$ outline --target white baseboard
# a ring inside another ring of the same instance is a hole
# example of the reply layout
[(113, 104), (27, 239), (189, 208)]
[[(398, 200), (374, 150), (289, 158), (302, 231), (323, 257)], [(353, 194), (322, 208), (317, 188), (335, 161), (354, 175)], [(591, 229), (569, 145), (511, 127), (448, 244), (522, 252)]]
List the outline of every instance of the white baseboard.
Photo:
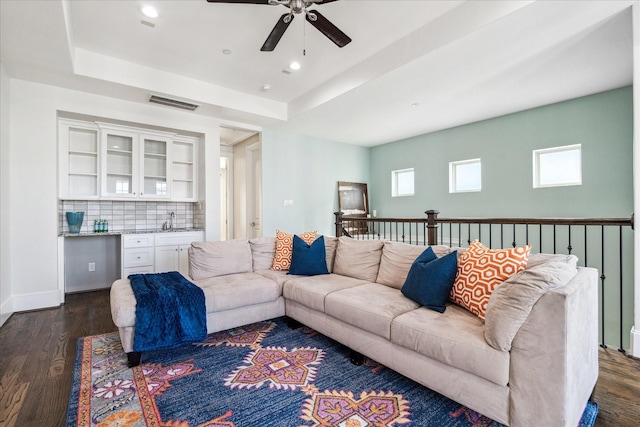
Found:
[(637, 358), (640, 358), (640, 329), (636, 329), (635, 327), (632, 327), (631, 332), (631, 355)]
[(61, 302), (60, 293), (58, 290), (28, 294), (16, 295), (12, 295), (12, 311), (15, 312), (47, 308), (60, 306)]
[(0, 326), (2, 326), (6, 321), (13, 313), (12, 297), (8, 299), (8, 300), (1, 304), (0, 305)]

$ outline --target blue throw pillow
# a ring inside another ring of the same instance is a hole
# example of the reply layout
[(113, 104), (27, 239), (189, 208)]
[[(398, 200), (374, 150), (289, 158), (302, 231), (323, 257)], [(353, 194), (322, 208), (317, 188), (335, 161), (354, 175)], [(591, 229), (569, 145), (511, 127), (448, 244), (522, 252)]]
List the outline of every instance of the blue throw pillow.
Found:
[(457, 269), (457, 252), (453, 252), (438, 259), (430, 246), (413, 262), (401, 291), (407, 297), (430, 309), (437, 311), (441, 313), (445, 311), (447, 301), (456, 277)]
[(293, 240), (291, 262), (288, 274), (297, 275), (304, 275), (308, 276), (324, 274), (329, 274), (326, 262), (326, 255), (325, 244), (323, 236), (318, 237), (310, 246), (295, 234)]

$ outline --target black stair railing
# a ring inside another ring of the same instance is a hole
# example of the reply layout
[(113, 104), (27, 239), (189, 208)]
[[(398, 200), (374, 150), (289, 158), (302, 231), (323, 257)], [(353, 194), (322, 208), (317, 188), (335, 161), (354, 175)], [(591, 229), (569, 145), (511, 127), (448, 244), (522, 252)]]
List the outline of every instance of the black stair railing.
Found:
[(416, 218), (373, 218), (361, 216), (346, 216), (339, 212), (335, 212), (336, 237), (344, 235), (357, 239), (376, 239), (397, 241), (419, 245), (446, 245), (452, 247), (466, 247), (475, 239), (492, 248), (504, 248), (505, 244), (513, 247), (531, 244), (533, 253), (560, 253), (577, 255), (580, 265), (597, 268), (599, 272), (599, 301), (600, 343), (605, 349), (616, 337), (618, 350), (625, 353), (625, 346), (629, 345), (629, 332), (633, 324), (633, 240), (634, 216), (627, 218), (438, 218), (438, 210), (426, 210), (426, 217)]

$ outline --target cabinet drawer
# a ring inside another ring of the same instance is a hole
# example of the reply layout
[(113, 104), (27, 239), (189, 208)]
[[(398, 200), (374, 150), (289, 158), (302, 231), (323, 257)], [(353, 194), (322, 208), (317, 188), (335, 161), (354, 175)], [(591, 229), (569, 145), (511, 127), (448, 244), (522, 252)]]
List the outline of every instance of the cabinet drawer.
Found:
[(154, 273), (154, 269), (153, 266), (145, 266), (141, 267), (138, 267), (124, 268), (123, 273), (123, 278), (128, 278), (129, 275), (134, 274), (141, 274)]
[(154, 262), (154, 247), (149, 247), (147, 248), (143, 248), (125, 249), (123, 257), (123, 268), (135, 267), (148, 266), (153, 266)]
[(123, 248), (129, 248), (154, 247), (154, 233), (148, 233), (146, 234), (130, 234), (122, 236), (123, 242)]
[(173, 232), (159, 233), (155, 235), (155, 246), (187, 245), (189, 245), (194, 241), (202, 241), (204, 237), (203, 231), (195, 231), (193, 232)]

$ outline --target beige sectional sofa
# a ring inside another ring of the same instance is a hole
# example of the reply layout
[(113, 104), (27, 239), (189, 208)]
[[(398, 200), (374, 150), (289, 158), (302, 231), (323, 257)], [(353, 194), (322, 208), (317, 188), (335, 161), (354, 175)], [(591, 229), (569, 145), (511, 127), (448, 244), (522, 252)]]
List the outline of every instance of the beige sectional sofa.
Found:
[[(413, 260), (426, 248), (402, 243), (325, 237), (326, 259), (330, 275), (296, 276), (270, 269), (275, 250), (275, 238), (242, 239), (223, 242), (195, 242), (190, 249), (190, 273), (192, 281), (204, 290), (206, 300), (208, 333), (286, 315), (424, 385), (501, 423), (513, 426), (577, 426), (598, 376), (597, 275), (596, 269), (575, 267), (575, 256), (532, 254), (526, 270), (499, 286), (491, 297), (485, 320), (454, 304), (448, 304), (444, 314), (430, 310), (403, 295), (401, 289)], [(125, 352), (132, 352), (135, 323), (135, 300), (128, 279), (120, 279), (113, 284), (111, 291), (111, 309)], [(436, 245), (434, 252), (440, 257), (456, 249)]]

